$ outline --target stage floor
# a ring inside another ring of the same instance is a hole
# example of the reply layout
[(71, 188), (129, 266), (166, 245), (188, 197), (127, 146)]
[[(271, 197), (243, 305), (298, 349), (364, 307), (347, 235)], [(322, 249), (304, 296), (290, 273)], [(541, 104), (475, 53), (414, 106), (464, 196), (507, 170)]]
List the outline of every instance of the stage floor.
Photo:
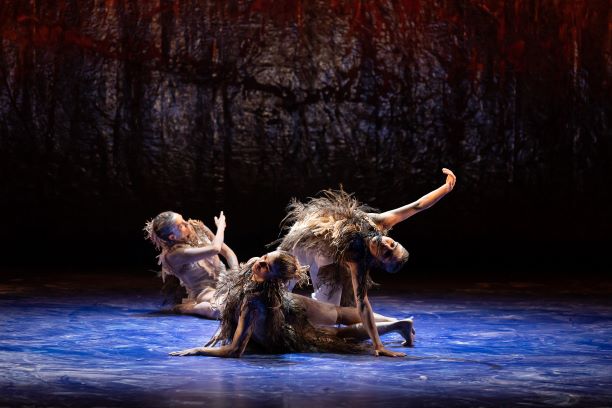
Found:
[(215, 330), (219, 323), (193, 317), (157, 314), (161, 301), (155, 278), (127, 278), (121, 273), (113, 271), (111, 284), (101, 275), (30, 278), (3, 278), (0, 282), (0, 406), (229, 406), (233, 408), (257, 406), (284, 407), (353, 406), (571, 406), (612, 406), (612, 302), (606, 294), (573, 295), (514, 286), (510, 291), (480, 285), (454, 290), (448, 288), (391, 292), (375, 291), (371, 297), (375, 311), (398, 317), (414, 316), (417, 339), (415, 348), (402, 349), (400, 335), (388, 334), (382, 340), (391, 349), (408, 351), (407, 358), (396, 359), (359, 355), (316, 354), (252, 355), (237, 359), (202, 357), (170, 357), (168, 352), (201, 345)]

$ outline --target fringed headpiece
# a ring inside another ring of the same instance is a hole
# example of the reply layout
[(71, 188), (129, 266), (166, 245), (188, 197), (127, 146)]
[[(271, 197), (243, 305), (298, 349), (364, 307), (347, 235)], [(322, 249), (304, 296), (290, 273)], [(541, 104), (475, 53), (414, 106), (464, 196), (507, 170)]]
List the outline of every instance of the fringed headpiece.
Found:
[(152, 242), (157, 250), (161, 250), (168, 247), (169, 243), (158, 236), (155, 232), (153, 227), (154, 219), (151, 219), (145, 223), (145, 225), (143, 229), (145, 233), (145, 238)]

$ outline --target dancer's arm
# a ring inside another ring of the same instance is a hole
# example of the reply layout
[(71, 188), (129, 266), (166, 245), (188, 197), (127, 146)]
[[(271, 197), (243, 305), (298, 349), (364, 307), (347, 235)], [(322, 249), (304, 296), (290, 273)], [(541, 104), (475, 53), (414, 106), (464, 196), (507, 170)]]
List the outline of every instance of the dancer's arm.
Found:
[(167, 255), (167, 259), (173, 264), (184, 264), (198, 261), (204, 258), (219, 254), (223, 245), (224, 233), (226, 226), (225, 217), (222, 210), (219, 217), (215, 217), (214, 220), (217, 227), (217, 231), (210, 245), (192, 248), (193, 247), (181, 247)]
[(350, 268), (353, 287), (355, 295), (357, 309), (361, 318), (362, 323), (373, 343), (374, 349), (374, 354), (377, 356), (402, 357), (406, 355), (405, 353), (391, 351), (384, 348), (377, 329), (373, 312), (369, 301), (364, 283), (363, 275), (366, 271), (359, 271), (359, 265), (355, 262), (347, 262)]
[(227, 265), (230, 270), (237, 271), (240, 267), (238, 259), (236, 255), (232, 249), (224, 243), (221, 248), (220, 254), (224, 257), (227, 263)]
[(378, 214), (376, 213), (369, 213), (368, 215), (381, 229), (388, 229), (414, 215), (432, 206), (453, 189), (456, 182), (456, 177), (451, 170), (444, 168), (443, 167), (442, 172), (447, 175), (445, 184), (422, 197), (416, 201), (401, 207)]
[(242, 309), (236, 330), (230, 344), (219, 347), (204, 347), (188, 349), (170, 353), (170, 355), (177, 356), (188, 356), (199, 355), (221, 357), (232, 357), (237, 358), (241, 357), (248, 343), (257, 323), (258, 311), (257, 307), (247, 304)]
[[(238, 270), (240, 266), (237, 257), (235, 253), (227, 244), (223, 243), (220, 250), (219, 254), (225, 258), (227, 265), (230, 270)], [(213, 233), (206, 225), (202, 224), (204, 231), (208, 238), (212, 241), (215, 236)]]

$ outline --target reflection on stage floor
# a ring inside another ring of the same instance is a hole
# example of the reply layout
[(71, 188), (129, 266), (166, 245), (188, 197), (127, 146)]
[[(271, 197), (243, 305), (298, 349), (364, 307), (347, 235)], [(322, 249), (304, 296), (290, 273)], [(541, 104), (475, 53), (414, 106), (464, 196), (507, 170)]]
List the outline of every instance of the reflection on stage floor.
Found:
[(359, 355), (317, 354), (249, 355), (237, 360), (206, 357), (171, 357), (167, 353), (203, 344), (215, 331), (219, 323), (193, 317), (157, 313), (161, 302), (156, 278), (128, 278), (116, 272), (110, 276), (92, 275), (33, 278), (3, 278), (0, 282), (0, 367), (0, 406), (186, 406), (201, 405), (241, 407), (260, 406), (284, 407), (319, 406), (485, 406), (514, 405), (537, 406), (609, 406), (612, 402), (612, 301), (602, 293), (580, 295), (546, 291), (530, 285), (503, 290), (489, 285), (464, 285), (462, 289), (437, 289), (372, 292), (372, 305), (377, 312), (397, 317), (414, 316), (417, 339), (415, 348), (403, 349), (399, 334), (384, 335), (383, 341), (390, 349), (407, 351), (407, 358), (396, 359)]

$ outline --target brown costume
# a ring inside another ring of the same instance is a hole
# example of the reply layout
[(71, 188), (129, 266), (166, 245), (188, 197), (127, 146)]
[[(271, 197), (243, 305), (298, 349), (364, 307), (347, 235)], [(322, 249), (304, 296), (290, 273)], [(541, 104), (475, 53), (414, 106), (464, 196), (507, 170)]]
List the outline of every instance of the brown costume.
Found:
[(369, 277), (368, 266), (375, 262), (367, 247), (367, 240), (372, 238), (379, 239), (387, 233), (375, 224), (367, 214), (375, 210), (360, 203), (353, 196), (341, 190), (324, 190), (322, 197), (311, 198), (306, 204), (293, 200), (288, 208), (288, 214), (283, 223), (289, 232), (281, 239), (279, 248), (294, 253), (316, 253), (333, 260), (332, 264), (321, 267), (318, 272), (317, 280), (335, 290), (342, 289), (341, 306), (355, 306), (350, 273), (345, 265), (346, 261), (356, 262), (360, 266), (359, 289), (362, 296), (373, 283)]
[(358, 342), (351, 339), (343, 339), (326, 332), (324, 328), (316, 327), (309, 322), (304, 309), (295, 295), (286, 291), (285, 282), (280, 280), (259, 282), (252, 281), (251, 263), (246, 265), (237, 273), (223, 273), (218, 284), (218, 296), (223, 296), (225, 300), (221, 325), (219, 331), (212, 340), (214, 342), (221, 341), (222, 345), (231, 344), (241, 313), (246, 312), (256, 314), (260, 322), (266, 322), (255, 326), (247, 348), (253, 351), (268, 353), (309, 352), (327, 352), (350, 353), (365, 352), (369, 349)]

